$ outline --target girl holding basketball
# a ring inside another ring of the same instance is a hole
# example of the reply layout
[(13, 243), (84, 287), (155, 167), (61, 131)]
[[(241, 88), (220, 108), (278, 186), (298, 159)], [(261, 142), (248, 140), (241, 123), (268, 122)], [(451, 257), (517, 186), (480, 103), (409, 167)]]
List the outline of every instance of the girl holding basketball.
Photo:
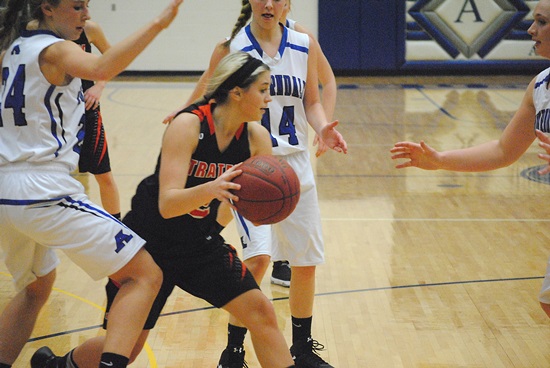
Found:
[[(317, 62), (320, 51), (319, 45), (309, 35), (291, 30), (279, 23), (287, 0), (244, 0), (241, 14), (230, 38), (219, 43), (212, 54), (209, 66), (200, 79), (190, 101), (203, 95), (207, 81), (212, 80), (212, 72), (224, 56), (233, 52), (244, 51), (267, 64), (272, 71), (270, 91), (272, 100), (262, 118), (262, 124), (271, 134), (273, 154), (282, 156), (294, 169), (299, 176), (301, 184), (300, 199), (294, 212), (282, 222), (272, 225), (255, 226), (240, 216), (236, 216), (238, 230), (243, 243), (243, 258), (259, 284), (262, 280), (272, 257), (276, 260), (288, 260), (292, 270), (290, 289), (290, 305), (293, 327), (293, 334), (291, 351), (297, 367), (332, 367), (315, 352), (323, 347), (311, 337), (316, 267), (324, 262), (324, 254), (320, 214), (314, 177), (308, 150), (308, 122), (325, 144), (337, 152), (347, 153), (346, 142), (335, 128), (338, 122), (329, 123), (320, 100), (318, 85)], [(243, 367), (243, 346), (246, 330), (236, 317), (232, 316), (229, 322), (229, 340), (220, 360), (219, 367)]]
[[(241, 263), (234, 248), (225, 242), (220, 233), (224, 226), (231, 220), (230, 201), (238, 201), (238, 197), (229, 191), (241, 188), (231, 180), (241, 173), (239, 163), (254, 155), (271, 155), (271, 143), (268, 132), (255, 121), (260, 120), (271, 99), (269, 94), (270, 76), (269, 68), (263, 63), (245, 53), (234, 53), (220, 61), (203, 98), (178, 113), (165, 132), (160, 156), (154, 173), (139, 184), (129, 212), (122, 221), (147, 241), (146, 248), (163, 271), (164, 281), (131, 357), (132, 361), (142, 349), (149, 332), (154, 326), (168, 298), (175, 286), (233, 314), (250, 329), (256, 354), (262, 367), (281, 368), (294, 366), (284, 337), (278, 328), (273, 306), (260, 289), (249, 270)], [(97, 353), (103, 345), (104, 337), (97, 337), (76, 348), (71, 356), (80, 368), (93, 368), (99, 360)], [(108, 301), (105, 325), (110, 325), (109, 310), (118, 289), (116, 282), (109, 281), (107, 288)], [(52, 357), (57, 360), (69, 359), (65, 357)]]

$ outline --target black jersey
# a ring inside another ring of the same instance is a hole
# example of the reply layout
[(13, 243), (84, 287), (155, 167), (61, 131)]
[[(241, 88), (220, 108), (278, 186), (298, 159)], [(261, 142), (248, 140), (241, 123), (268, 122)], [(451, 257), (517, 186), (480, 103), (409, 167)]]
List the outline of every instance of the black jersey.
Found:
[[(184, 215), (168, 219), (162, 218), (158, 208), (160, 157), (159, 156), (154, 174), (144, 179), (138, 186), (137, 191), (133, 198), (131, 211), (124, 217), (124, 222), (147, 241), (147, 249), (152, 253), (171, 254), (175, 253), (192, 252), (193, 246), (199, 246), (204, 237), (210, 230), (215, 222), (219, 203), (216, 199)], [(196, 114), (200, 119), (200, 131), (197, 148), (192, 156), (185, 188), (193, 187), (214, 180), (232, 166), (245, 160), (250, 157), (247, 123), (243, 123), (230, 144), (225, 151), (220, 152), (217, 144), (216, 135), (212, 114), (215, 104), (205, 104), (201, 105), (192, 105), (180, 112)]]
[[(91, 43), (89, 41), (84, 31), (83, 30), (79, 38), (80, 39), (75, 40), (74, 42), (82, 47), (83, 50), (88, 53), (91, 53), (92, 51)], [(84, 91), (87, 91), (86, 90), (94, 85), (94, 81), (86, 80), (82, 79), (82, 86)]]

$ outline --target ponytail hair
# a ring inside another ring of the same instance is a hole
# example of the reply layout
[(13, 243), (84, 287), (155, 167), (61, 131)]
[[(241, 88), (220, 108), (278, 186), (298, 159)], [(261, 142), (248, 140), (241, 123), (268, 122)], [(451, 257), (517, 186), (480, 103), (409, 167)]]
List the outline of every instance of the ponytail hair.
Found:
[(211, 78), (206, 89), (206, 94), (200, 102), (205, 103), (212, 99), (216, 100), (216, 103), (221, 105), (227, 101), (230, 91), (236, 87), (246, 89), (257, 80), (260, 74), (270, 70), (269, 67), (260, 60), (255, 58), (244, 52), (235, 52), (226, 56), (220, 61)]
[(22, 31), (26, 29), (28, 22), (32, 20), (42, 21), (44, 17), (41, 6), (44, 1), (45, 1), (54, 6), (59, 5), (60, 0), (12, 0), (8, 0), (6, 7), (1, 10), (0, 17), (0, 50), (3, 51), (7, 49), (15, 39), (19, 37)]
[(233, 29), (230, 37), (224, 44), (224, 46), (228, 47), (233, 39), (238, 33), (247, 23), (250, 19), (252, 15), (252, 11), (251, 6), (249, 0), (242, 0), (242, 5), (241, 12), (237, 21)]

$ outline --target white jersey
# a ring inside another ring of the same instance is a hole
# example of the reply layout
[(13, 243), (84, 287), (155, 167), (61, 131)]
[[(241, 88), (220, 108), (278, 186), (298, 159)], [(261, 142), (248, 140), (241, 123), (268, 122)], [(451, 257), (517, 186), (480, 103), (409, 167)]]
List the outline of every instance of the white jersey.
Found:
[(550, 133), (550, 92), (549, 88), (550, 78), (550, 67), (537, 75), (533, 93), (533, 101), (536, 111), (536, 116), (535, 129), (538, 129), (546, 133)]
[(230, 52), (243, 51), (262, 61), (271, 68), (271, 93), (272, 100), (268, 106), (268, 110), (262, 119), (262, 125), (269, 129), (272, 137), (273, 155), (285, 155), (308, 150), (308, 126), (303, 101), (306, 87), (309, 44), (309, 36), (283, 27), (283, 35), (277, 55), (273, 58), (263, 52), (259, 43), (252, 34), (249, 24), (235, 36), (230, 45)]
[(295, 27), (296, 21), (291, 19), (287, 19), (286, 22), (285, 26), (290, 29), (295, 30)]
[[(536, 112), (535, 128), (546, 133), (550, 133), (550, 92), (549, 88), (550, 84), (550, 67), (537, 75), (533, 92), (533, 101)], [(546, 304), (550, 304), (550, 259), (549, 259), (544, 280), (539, 295), (539, 301)]]
[(40, 70), (39, 55), (44, 49), (53, 44), (64, 40), (47, 31), (29, 31), (13, 42), (5, 54), (2, 64), (1, 111), (0, 130), (0, 167), (19, 162), (26, 162), (35, 164), (56, 162), (66, 165), (70, 172), (77, 167), (80, 145), (84, 135), (84, 102), (80, 78), (74, 78), (67, 86), (55, 86), (48, 82)]

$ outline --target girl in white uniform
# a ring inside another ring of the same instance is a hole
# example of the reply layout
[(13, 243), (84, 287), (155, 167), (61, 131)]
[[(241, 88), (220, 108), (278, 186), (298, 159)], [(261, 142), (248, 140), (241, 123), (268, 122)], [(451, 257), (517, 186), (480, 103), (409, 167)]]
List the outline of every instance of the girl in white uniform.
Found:
[[(337, 88), (336, 80), (330, 64), (321, 49), (319, 44), (319, 49), (317, 63), (319, 81), (322, 85), (321, 98), (321, 102), (328, 121), (332, 121), (336, 104)], [(284, 260), (277, 260), (272, 258), (273, 264), (273, 268), (271, 276), (271, 283), (280, 285), (286, 287), (290, 287), (291, 271), (288, 261)], [(286, 0), (280, 22), (290, 29), (310, 35), (310, 41), (317, 43), (317, 41), (309, 31), (294, 20), (287, 17), (291, 9), (291, 0)], [(313, 146), (317, 146), (315, 156), (319, 157), (329, 149), (319, 138), (316, 133), (313, 139)]]
[[(308, 35), (288, 29), (279, 23), (286, 0), (244, 0), (241, 15), (230, 39), (222, 42), (215, 49), (208, 68), (203, 75), (188, 102), (194, 101), (204, 94), (205, 85), (219, 61), (230, 52), (244, 51), (261, 60), (271, 68), (271, 101), (261, 123), (272, 133), (273, 154), (283, 156), (299, 175), (301, 186), (300, 200), (294, 212), (286, 220), (274, 225), (255, 226), (238, 215), (237, 224), (243, 244), (243, 258), (259, 284), (270, 262), (270, 254), (276, 260), (288, 260), (292, 268), (292, 278), (290, 288), (290, 303), (293, 325), (293, 338), (291, 350), (297, 367), (332, 367), (315, 352), (321, 345), (311, 338), (311, 328), (315, 287), (315, 267), (324, 262), (321, 222), (314, 177), (308, 153), (308, 123), (327, 145), (338, 152), (348, 152), (345, 141), (335, 128), (338, 122), (328, 122), (319, 98), (317, 67), (318, 44), (312, 41)], [(246, 330), (233, 316), (230, 320), (228, 347), (224, 350), (242, 354), (242, 344)], [(220, 361), (219, 367), (243, 367), (236, 357), (232, 362)], [(243, 28), (252, 15), (251, 23)]]
[[(172, 21), (182, 0), (173, 0), (160, 16), (124, 41), (113, 47), (111, 52), (100, 57), (85, 52), (71, 40), (78, 38), (89, 15), (86, 0), (18, 0), (8, 2), (0, 26), (0, 37), (3, 52), (2, 69), (0, 140), (0, 244), (6, 265), (13, 277), (18, 293), (6, 306), (0, 318), (0, 368), (10, 367), (14, 363), (31, 334), (39, 312), (50, 294), (55, 278), (55, 269), (59, 262), (53, 250), (60, 249), (95, 280), (109, 276), (123, 284), (124, 292), (116, 302), (115, 321), (108, 331), (102, 360), (110, 367), (125, 367), (162, 280), (162, 273), (149, 254), (142, 248), (144, 241), (132, 231), (88, 199), (81, 184), (69, 175), (77, 166), (83, 131), (84, 100), (79, 77), (95, 80), (107, 80), (117, 75)], [(27, 8), (38, 23), (37, 31), (19, 30), (33, 19), (23, 16)]]
[[(407, 142), (398, 142), (391, 150), (393, 159), (403, 159), (407, 161), (397, 164), (396, 168), (415, 167), (430, 170), (440, 169), (467, 172), (477, 172), (493, 170), (507, 166), (518, 160), (526, 151), (537, 137), (542, 142), (538, 144), (545, 149), (548, 154), (539, 154), (540, 158), (550, 162), (550, 138), (542, 132), (550, 133), (548, 122), (550, 115), (550, 101), (549, 78), (550, 68), (541, 73), (530, 82), (519, 108), (499, 139), (468, 148), (449, 151), (438, 152), (423, 141), (419, 143)], [(546, 58), (550, 59), (550, 0), (540, 0), (534, 10), (534, 21), (528, 30), (535, 43), (534, 47), (537, 54)], [(550, 318), (550, 263), (549, 262), (539, 299), (542, 308)], [(550, 173), (550, 165), (538, 172), (542, 175)]]

